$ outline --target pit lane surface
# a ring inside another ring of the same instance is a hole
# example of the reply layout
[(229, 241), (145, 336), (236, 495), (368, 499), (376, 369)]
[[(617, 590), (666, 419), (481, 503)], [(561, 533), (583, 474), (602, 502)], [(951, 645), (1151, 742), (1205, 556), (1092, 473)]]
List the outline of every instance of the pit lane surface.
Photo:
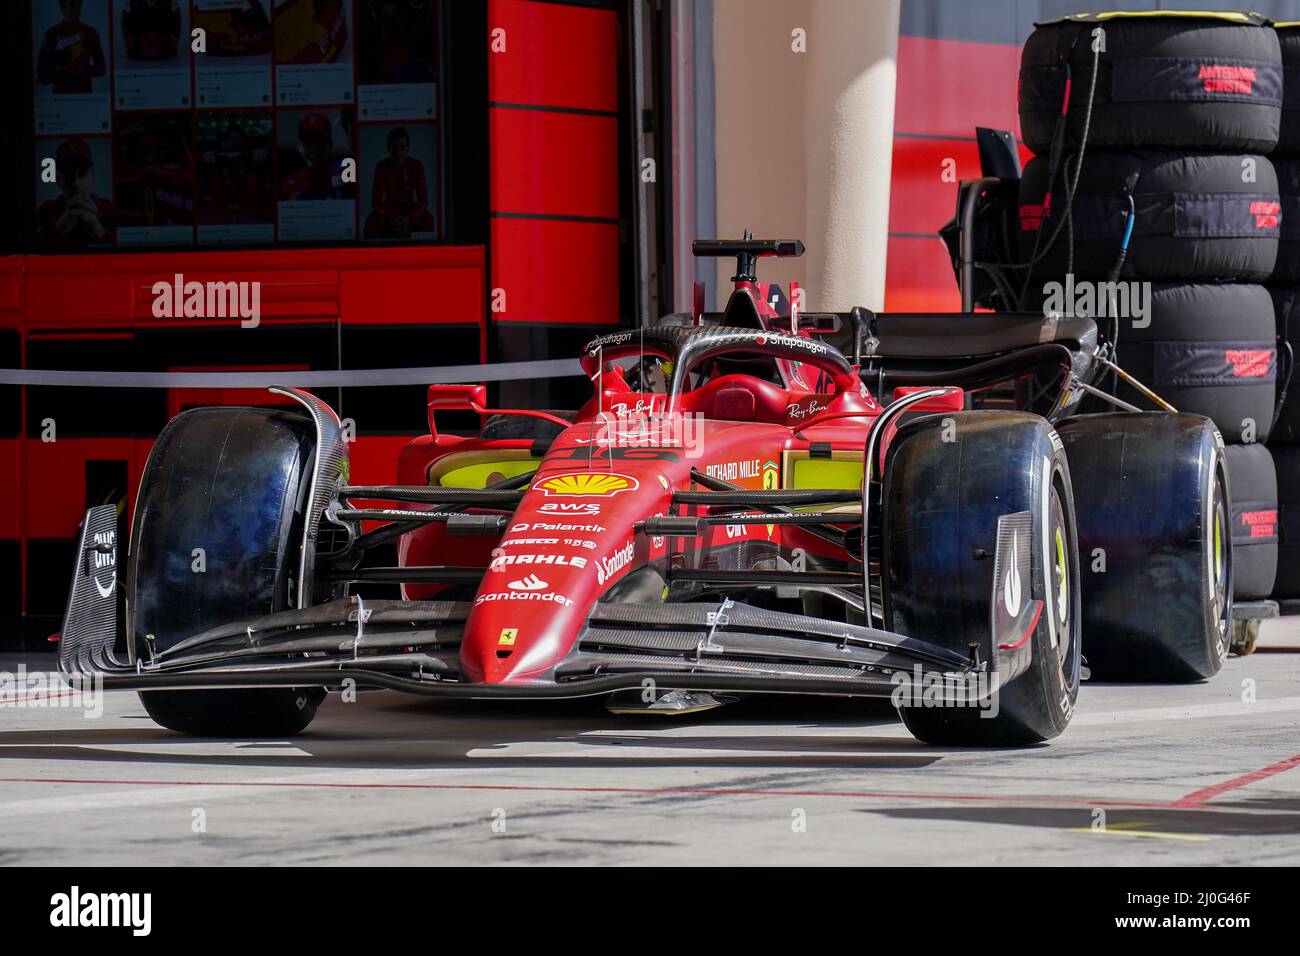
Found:
[[(386, 692), (327, 701), (307, 734), (291, 740), (217, 741), (188, 739), (153, 726), (132, 692), (107, 694), (102, 717), (52, 705), (60, 698), (0, 706), (0, 864), (710, 864), (1284, 864), (1300, 862), (1300, 618), (1266, 623), (1260, 647), (1294, 646), (1299, 651), (1230, 658), (1221, 674), (1207, 684), (1175, 686), (1085, 684), (1074, 721), (1062, 739), (1024, 751), (932, 749), (913, 740), (885, 704), (762, 700), (676, 721), (613, 717), (596, 702), (538, 706), (446, 704)], [(0, 670), (13, 672), (21, 659), (0, 656)], [(50, 659), (26, 657), (27, 667), (52, 667)]]

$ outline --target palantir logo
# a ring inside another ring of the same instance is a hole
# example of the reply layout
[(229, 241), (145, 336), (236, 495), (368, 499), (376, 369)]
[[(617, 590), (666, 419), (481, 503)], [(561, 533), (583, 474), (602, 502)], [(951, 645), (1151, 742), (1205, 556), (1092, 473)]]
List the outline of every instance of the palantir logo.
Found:
[(51, 898), (50, 924), (54, 927), (69, 928), (129, 927), (136, 937), (151, 935), (151, 893), (82, 893), (77, 885), (73, 885), (68, 893), (56, 893)]

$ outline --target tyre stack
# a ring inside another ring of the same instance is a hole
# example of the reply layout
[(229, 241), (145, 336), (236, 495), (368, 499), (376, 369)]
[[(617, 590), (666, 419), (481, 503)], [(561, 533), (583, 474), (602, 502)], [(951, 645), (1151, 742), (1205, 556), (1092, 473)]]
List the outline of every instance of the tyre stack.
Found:
[(1293, 386), (1294, 357), (1300, 349), (1300, 308), (1294, 308), (1300, 299), (1300, 23), (1276, 23), (1284, 71), (1284, 96), (1279, 141), (1273, 156), (1279, 179), (1283, 218), (1279, 253), (1271, 288), (1275, 309), (1279, 354), (1278, 398), (1280, 405), (1277, 421), (1268, 439), (1278, 486), (1278, 526), (1279, 554), (1273, 597), (1282, 602), (1300, 602), (1300, 387)]
[[(1117, 364), (1178, 409), (1212, 418), (1229, 446), (1227, 452), (1233, 513), (1233, 591), (1239, 601), (1269, 597), (1277, 564), (1277, 480), (1267, 447), (1276, 397), (1278, 360), (1274, 290), (1284, 218), (1278, 172), (1271, 161), (1282, 125), (1283, 69), (1279, 36), (1270, 21), (1255, 14), (1151, 12), (1072, 16), (1038, 25), (1022, 51), (1019, 104), (1023, 140), (1035, 155), (1025, 166), (1019, 196), (1021, 261), (1029, 264), (1022, 307), (1044, 306), (1049, 282), (1061, 283), (1065, 309), (1097, 316), (1099, 328), (1116, 346)], [(1141, 409), (1153, 409), (1153, 402), (1116, 377), (1101, 383), (1106, 390)], [(1068, 294), (1080, 282), (1097, 291), (1092, 302)], [(1300, 293), (1299, 240), (1292, 253), (1295, 292)], [(1150, 282), (1150, 301), (1126, 295), (1142, 282)], [(1294, 167), (1295, 199), (1300, 202), (1300, 158)], [(1300, 157), (1300, 111), (1294, 132)], [(1300, 241), (1300, 214), (1294, 223)]]

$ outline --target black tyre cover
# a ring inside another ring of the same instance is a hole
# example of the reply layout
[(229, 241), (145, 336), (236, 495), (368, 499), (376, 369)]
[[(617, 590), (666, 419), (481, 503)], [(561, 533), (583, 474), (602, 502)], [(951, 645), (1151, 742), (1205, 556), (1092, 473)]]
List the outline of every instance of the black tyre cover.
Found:
[(1276, 445), (1269, 448), (1274, 460), (1278, 490), (1279, 520), (1278, 562), (1272, 597), (1280, 599), (1300, 599), (1300, 445)]
[[(1267, 157), (1241, 154), (1195, 154), (1166, 152), (1106, 153), (1087, 151), (1074, 200), (1072, 222), (1052, 238), (1065, 208), (1066, 186), (1073, 173), (1074, 156), (1067, 157), (1049, 189), (1047, 160), (1038, 156), (1027, 162), (1020, 188), (1020, 261), (1035, 259), (1034, 275), (1060, 277), (1068, 271), (1081, 278), (1102, 279), (1110, 275), (1121, 247), (1129, 206), (1125, 193), (1132, 192), (1137, 217), (1121, 277), (1144, 280), (1209, 280), (1264, 281), (1272, 275), (1277, 256), (1281, 211), (1276, 171)], [(1069, 236), (1073, 232), (1072, 266)]]
[(1082, 135), (1094, 59), (1093, 32), (1099, 25), (1105, 32), (1105, 49), (1099, 56), (1087, 148), (1151, 148), (1269, 151), (1277, 144), (1283, 101), (1283, 67), (1278, 38), (1267, 19), (1249, 14), (1191, 14), (1177, 17), (1162, 12), (1085, 15), (1039, 24), (1024, 46), (1021, 59), (1019, 104), (1022, 138), (1036, 154), (1047, 154), (1064, 97), (1068, 62), (1071, 90), (1068, 117), (1069, 145), (1077, 145)]
[(1278, 178), (1281, 212), (1281, 217), (1278, 254), (1271, 280), (1275, 283), (1300, 283), (1300, 158), (1274, 158), (1272, 160)]
[(1233, 564), (1234, 568), (1233, 591), (1236, 599), (1252, 599), (1268, 597), (1272, 591), (1278, 562), (1278, 487), (1272, 456), (1264, 445), (1256, 443), (1248, 445), (1229, 445), (1226, 450), (1228, 463), (1232, 518)]
[[(1156, 284), (1152, 284), (1150, 310), (1143, 320), (1121, 319), (1118, 341), (1119, 365), (1179, 410), (1211, 417), (1227, 442), (1267, 441), (1276, 398), (1277, 358), (1272, 297), (1264, 286), (1245, 284)], [(1115, 387), (1115, 395), (1143, 409), (1154, 408), (1152, 402), (1121, 380)]]
[(1273, 155), (1281, 156), (1300, 153), (1300, 22), (1275, 24), (1280, 47), (1283, 70), (1283, 98), (1279, 136)]

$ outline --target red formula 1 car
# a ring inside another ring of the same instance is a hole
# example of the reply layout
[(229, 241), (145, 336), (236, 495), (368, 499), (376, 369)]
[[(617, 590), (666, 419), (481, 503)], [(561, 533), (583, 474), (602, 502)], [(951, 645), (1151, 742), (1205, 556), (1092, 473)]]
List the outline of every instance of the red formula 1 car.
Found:
[[(801, 242), (744, 240), (697, 243), (697, 254), (737, 256), (737, 283), (724, 312), (605, 336), (589, 343), (580, 359), (594, 393), (576, 413), (487, 409), (483, 385), (430, 386), (430, 431), (403, 449), (394, 486), (353, 486), (338, 417), (311, 393), (280, 388), (302, 408), (201, 408), (180, 413), (159, 436), (142, 479), (126, 562), (119, 562), (113, 507), (88, 512), (59, 652), (64, 673), (102, 676), (107, 687), (136, 688), (160, 725), (200, 735), (287, 734), (305, 728), (328, 688), (388, 688), (456, 699), (606, 698), (614, 711), (684, 713), (756, 693), (891, 697), (915, 735), (931, 743), (1026, 744), (1058, 736), (1071, 719), (1081, 676), (1081, 650), (1129, 674), (1184, 680), (1214, 674), (1226, 653), (1231, 587), (1222, 442), (1206, 418), (1138, 412), (1068, 417), (1092, 373), (1097, 331), (1091, 320), (988, 315), (773, 314), (754, 277), (758, 257), (802, 253)], [(1042, 414), (1016, 409), (994, 386), (1023, 381), (1058, 383)], [(475, 436), (440, 434), (434, 415), (459, 408), (487, 419)], [(374, 584), (401, 585), (400, 599), (364, 595)], [(1105, 574), (1084, 574), (1080, 552), (1095, 570), (1098, 547), (1105, 552)], [(124, 566), (125, 611), (116, 609), (118, 566)], [(397, 565), (374, 558), (397, 542)]]

